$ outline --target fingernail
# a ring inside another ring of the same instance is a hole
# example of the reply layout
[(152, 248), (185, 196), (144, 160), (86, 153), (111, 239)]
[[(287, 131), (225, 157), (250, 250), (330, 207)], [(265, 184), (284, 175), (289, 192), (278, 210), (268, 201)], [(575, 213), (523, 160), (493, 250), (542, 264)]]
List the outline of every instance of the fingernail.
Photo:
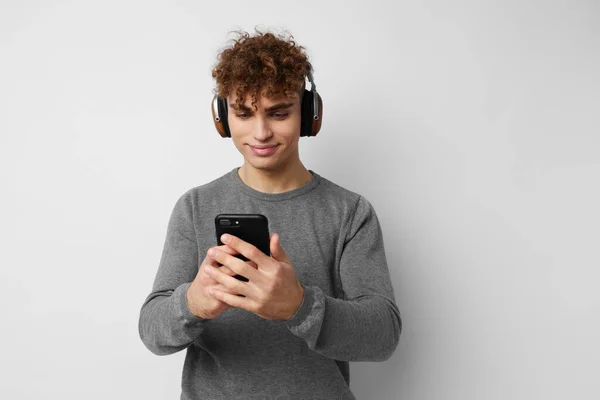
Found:
[(214, 248), (213, 250), (212, 248), (208, 250), (207, 254), (209, 257), (213, 257), (215, 254)]
[(223, 234), (221, 238), (221, 241), (224, 243), (228, 243), (230, 240), (230, 236), (226, 234)]

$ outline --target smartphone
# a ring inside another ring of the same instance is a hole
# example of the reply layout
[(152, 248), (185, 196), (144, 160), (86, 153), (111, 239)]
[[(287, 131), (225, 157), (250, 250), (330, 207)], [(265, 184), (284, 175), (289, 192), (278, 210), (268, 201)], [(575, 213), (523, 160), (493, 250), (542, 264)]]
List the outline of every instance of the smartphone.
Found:
[[(268, 220), (263, 214), (220, 214), (215, 217), (215, 227), (218, 246), (223, 244), (220, 239), (223, 234), (227, 233), (237, 237), (253, 245), (269, 257), (270, 255), (270, 236), (268, 228)], [(247, 282), (247, 278), (237, 274), (234, 277), (239, 280)], [(235, 256), (244, 261), (249, 261), (245, 256), (239, 254)]]

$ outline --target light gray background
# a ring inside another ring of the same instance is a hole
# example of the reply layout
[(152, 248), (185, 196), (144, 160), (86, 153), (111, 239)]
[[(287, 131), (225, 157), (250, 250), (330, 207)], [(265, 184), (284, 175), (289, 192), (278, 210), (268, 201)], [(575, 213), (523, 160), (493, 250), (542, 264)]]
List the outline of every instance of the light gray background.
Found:
[(213, 128), (209, 109), (213, 85), (210, 71), (230, 29), (262, 26), (288, 30), (308, 49), (324, 104), (324, 126), (318, 137), (301, 140), (301, 155), (307, 167), (369, 199), (376, 208), (384, 231), (391, 275), (405, 326), (394, 357), (383, 363), (351, 363), (351, 388), (359, 399), (600, 399), (600, 299), (599, 286), (600, 160), (599, 2), (593, 1), (279, 1), (2, 1), (0, 5), (0, 199), (2, 255), (0, 305), (2, 346), (0, 396), (4, 399), (178, 399), (184, 352), (166, 357), (153, 356), (140, 342), (137, 327), (139, 309), (152, 284), (162, 250), (170, 211), (181, 194), (225, 173), (243, 161), (229, 140), (222, 140)]

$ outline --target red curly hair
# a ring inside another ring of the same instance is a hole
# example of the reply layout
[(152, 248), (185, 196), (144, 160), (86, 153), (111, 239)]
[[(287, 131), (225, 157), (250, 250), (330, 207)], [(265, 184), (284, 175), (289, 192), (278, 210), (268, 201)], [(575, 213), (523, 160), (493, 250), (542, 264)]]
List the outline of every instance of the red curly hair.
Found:
[(247, 93), (251, 94), (252, 106), (256, 109), (257, 95), (269, 97), (281, 90), (288, 98), (295, 93), (301, 96), (305, 85), (305, 79), (312, 68), (303, 47), (296, 44), (291, 35), (264, 33), (256, 30), (256, 34), (252, 36), (246, 32), (238, 31), (238, 38), (233, 40), (233, 45), (223, 50), (218, 56), (218, 62), (212, 71), (212, 77), (216, 79), (216, 94), (222, 98), (228, 97), (236, 86), (236, 106), (242, 106), (244, 98)]

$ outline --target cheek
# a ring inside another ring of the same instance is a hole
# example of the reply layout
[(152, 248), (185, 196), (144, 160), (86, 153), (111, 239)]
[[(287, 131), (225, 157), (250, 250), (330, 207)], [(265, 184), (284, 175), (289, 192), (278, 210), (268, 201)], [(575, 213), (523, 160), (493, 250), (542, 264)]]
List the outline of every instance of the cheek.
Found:
[(229, 120), (229, 128), (231, 135), (231, 137), (235, 145), (239, 149), (243, 148), (242, 143), (250, 134), (252, 130), (250, 124), (245, 123), (233, 118)]
[(236, 132), (236, 134), (239, 132), (243, 132), (243, 124), (240, 124), (239, 120), (236, 118), (228, 118), (228, 123), (230, 131), (231, 132)]
[(287, 123), (281, 125), (279, 132), (282, 137), (285, 137), (286, 142), (291, 143), (298, 142), (300, 135), (300, 126), (301, 122), (299, 117), (291, 118), (285, 122)]
[(236, 148), (240, 149), (243, 147), (241, 143), (242, 143), (242, 137), (245, 136), (238, 125), (234, 123), (230, 123), (229, 126), (230, 131), (231, 135), (231, 139), (233, 142)]

